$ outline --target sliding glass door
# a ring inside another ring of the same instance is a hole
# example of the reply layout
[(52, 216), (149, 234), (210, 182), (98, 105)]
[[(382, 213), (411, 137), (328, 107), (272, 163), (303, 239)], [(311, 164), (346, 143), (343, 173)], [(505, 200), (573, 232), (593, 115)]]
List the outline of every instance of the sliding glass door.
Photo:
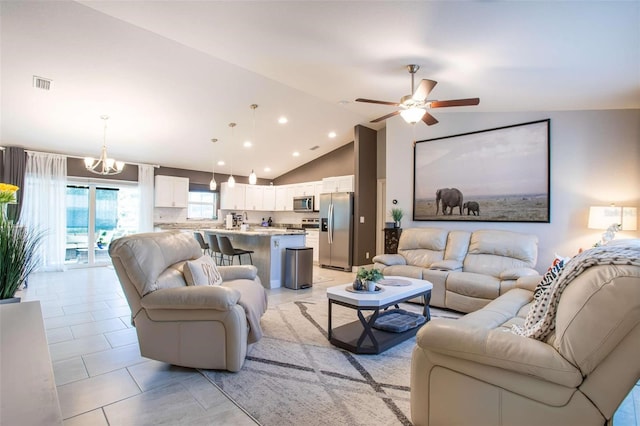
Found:
[(67, 186), (66, 198), (67, 210), (67, 223), (65, 263), (69, 266), (95, 266), (111, 263), (108, 254), (108, 246), (112, 239), (138, 231), (139, 193), (137, 185), (123, 183), (74, 181), (70, 180)]

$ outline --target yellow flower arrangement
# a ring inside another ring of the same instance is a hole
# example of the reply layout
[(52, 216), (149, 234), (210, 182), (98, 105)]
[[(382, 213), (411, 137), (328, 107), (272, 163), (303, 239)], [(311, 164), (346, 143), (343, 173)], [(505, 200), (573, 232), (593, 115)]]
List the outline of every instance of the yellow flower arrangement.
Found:
[(12, 203), (16, 202), (16, 193), (19, 189), (19, 187), (15, 185), (4, 183), (0, 183), (0, 203)]

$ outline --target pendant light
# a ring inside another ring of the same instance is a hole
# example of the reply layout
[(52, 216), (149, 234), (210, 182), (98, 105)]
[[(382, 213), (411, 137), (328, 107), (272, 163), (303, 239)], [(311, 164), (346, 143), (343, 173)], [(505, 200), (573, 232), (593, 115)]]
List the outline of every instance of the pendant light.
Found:
[(228, 124), (231, 129), (231, 139), (232, 149), (230, 150), (231, 158), (231, 172), (228, 179), (228, 187), (232, 189), (235, 185), (235, 179), (233, 176), (233, 150), (234, 134), (234, 130), (233, 130), (236, 125), (236, 123), (232, 122)]
[[(211, 191), (216, 191), (217, 187), (217, 183), (215, 179), (215, 151), (214, 153), (212, 167), (212, 178), (209, 185)], [(214, 138), (215, 139), (211, 139), (211, 142), (215, 144), (218, 140)]]
[[(251, 104), (250, 107), (252, 109), (253, 113), (253, 141), (255, 144), (255, 111), (259, 105), (255, 104)], [(253, 169), (252, 169), (250, 174), (249, 177), (249, 184), (254, 185), (257, 183), (257, 176)]]
[(97, 160), (91, 157), (86, 157), (84, 160), (85, 166), (87, 170), (93, 173), (101, 175), (113, 175), (121, 173), (124, 169), (125, 163), (121, 161), (117, 161), (112, 158), (109, 158), (107, 154), (106, 143), (106, 134), (108, 115), (103, 115), (99, 117), (104, 121), (103, 144), (100, 157)]

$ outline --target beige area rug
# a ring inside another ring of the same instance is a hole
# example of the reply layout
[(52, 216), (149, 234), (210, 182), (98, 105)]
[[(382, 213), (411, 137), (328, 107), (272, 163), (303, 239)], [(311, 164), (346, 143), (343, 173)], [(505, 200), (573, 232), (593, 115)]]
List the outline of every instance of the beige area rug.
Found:
[[(255, 344), (241, 371), (237, 373), (203, 370), (203, 374), (207, 377), (264, 426), (303, 425), (410, 425), (409, 392), (411, 354), (415, 341), (414, 337), (378, 355), (356, 355), (333, 346), (327, 341), (327, 300), (312, 300), (286, 303), (269, 309), (262, 320), (265, 337)], [(335, 305), (333, 311), (333, 327), (356, 320), (356, 311)], [(442, 317), (459, 317), (455, 313), (432, 309), (432, 321)], [(420, 312), (422, 306), (402, 304), (403, 309)]]

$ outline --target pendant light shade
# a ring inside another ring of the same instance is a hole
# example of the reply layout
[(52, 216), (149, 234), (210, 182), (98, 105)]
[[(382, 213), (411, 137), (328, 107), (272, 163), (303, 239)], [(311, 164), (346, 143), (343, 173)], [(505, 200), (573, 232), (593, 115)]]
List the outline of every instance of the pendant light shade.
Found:
[[(209, 185), (211, 191), (216, 191), (217, 187), (217, 183), (215, 179), (215, 152), (212, 164), (212, 178)], [(214, 138), (212, 140), (211, 138), (211, 142), (215, 144), (218, 140)]]
[(257, 176), (253, 169), (252, 170), (249, 176), (249, 182), (251, 185), (255, 185), (257, 182)]
[[(228, 187), (232, 189), (235, 185), (235, 179), (233, 176), (233, 156), (231, 158), (231, 171), (230, 175), (228, 179)], [(232, 122), (228, 124), (231, 129), (231, 143), (233, 146), (234, 139), (233, 134), (234, 136), (234, 128), (236, 125), (236, 123)], [(233, 155), (231, 150), (230, 151), (231, 155)]]
[[(255, 111), (258, 107), (258, 105), (256, 104), (251, 104), (250, 107), (252, 109), (253, 113), (253, 135), (252, 139), (255, 144), (255, 126), (256, 128), (255, 119)], [(253, 168), (249, 176), (249, 184), (254, 185), (257, 183), (257, 176), (254, 171)]]

